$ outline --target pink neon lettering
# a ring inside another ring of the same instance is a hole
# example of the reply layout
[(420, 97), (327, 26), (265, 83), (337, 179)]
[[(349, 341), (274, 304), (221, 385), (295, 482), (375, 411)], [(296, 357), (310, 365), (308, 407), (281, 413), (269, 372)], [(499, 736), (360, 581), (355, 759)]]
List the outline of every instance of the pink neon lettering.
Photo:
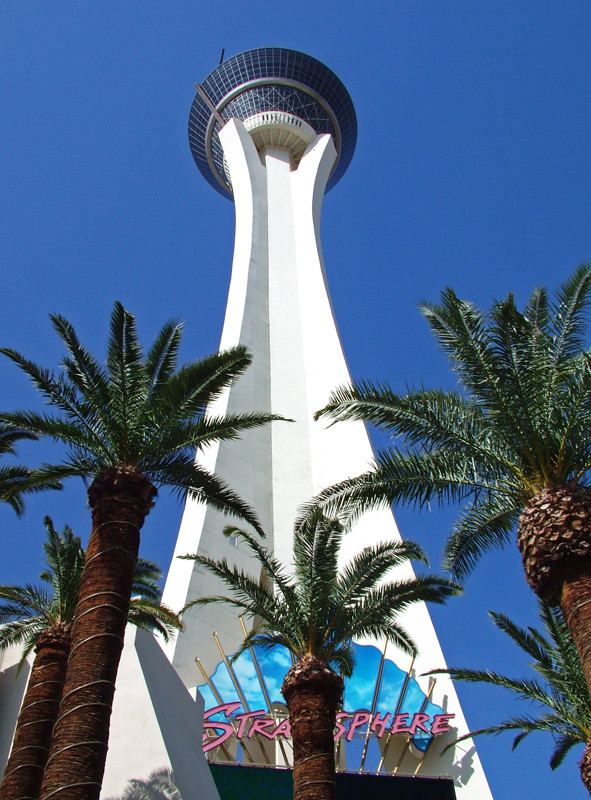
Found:
[(441, 733), (450, 732), (450, 727), (448, 721), (454, 718), (455, 714), (438, 714), (434, 715), (433, 720), (431, 727), (431, 734), (436, 735)]
[[(434, 715), (429, 729), (426, 724), (431, 719), (429, 715), (415, 712), (409, 724), (410, 713), (400, 713), (393, 716), (389, 711), (383, 716), (379, 711), (372, 717), (367, 710), (359, 710), (352, 714), (344, 711), (338, 712), (336, 716), (334, 742), (345, 736), (347, 742), (351, 742), (357, 730), (369, 722), (369, 730), (379, 738), (383, 736), (391, 719), (392, 723), (389, 729), (391, 735), (404, 732), (412, 736), (419, 730), (433, 736), (450, 731), (449, 721), (455, 717), (454, 713)], [(206, 711), (204, 717), (203, 751), (206, 752), (222, 744), (235, 734), (239, 740), (245, 736), (250, 739), (257, 733), (272, 740), (280, 736), (290, 739), (291, 731), (289, 719), (284, 719), (274, 728), (274, 720), (262, 709), (251, 712), (245, 712), (234, 716), (238, 724), (236, 730), (230, 722), (215, 721), (210, 718), (223, 712), (228, 719), (241, 705), (240, 701), (219, 705)], [(211, 729), (221, 732), (217, 737), (210, 738), (206, 735)], [(349, 725), (345, 724), (347, 719), (351, 719)]]
[(238, 739), (243, 738), (245, 728), (249, 720), (259, 716), (263, 716), (266, 712), (263, 710), (258, 710), (253, 712), (244, 712), (235, 716), (236, 720), (239, 720), (239, 726), (236, 735)]
[(269, 738), (274, 739), (280, 735), (290, 739), (291, 733), (290, 723), (288, 719), (285, 719), (279, 724), (271, 734)]
[[(223, 711), (228, 719), (232, 712), (241, 706), (241, 702), (234, 702), (217, 706), (205, 712), (204, 717), (203, 751), (206, 752), (217, 746), (223, 744), (234, 732), (233, 726), (228, 723), (215, 721), (209, 722), (208, 720), (213, 716)], [(214, 729), (224, 731), (216, 738), (208, 741), (207, 734), (208, 729)]]
[(406, 723), (410, 715), (409, 713), (400, 713), (395, 716), (390, 730), (392, 734), (403, 732), (408, 732), (409, 729)]
[(337, 741), (346, 733), (347, 729), (342, 723), (342, 721), (347, 719), (350, 715), (346, 712), (342, 711), (337, 713), (336, 718), (336, 730), (334, 736), (334, 741)]
[(272, 739), (274, 737), (268, 731), (268, 729), (273, 727), (274, 723), (273, 718), (268, 718), (257, 719), (253, 720), (247, 735), (250, 740), (255, 733), (259, 733), (268, 739)]
[(391, 712), (387, 712), (383, 719), (380, 712), (377, 712), (374, 717), (371, 723), (371, 731), (375, 733), (378, 738), (382, 737), (391, 716)]
[(417, 713), (414, 714), (412, 722), (409, 728), (409, 734), (414, 735), (418, 729), (426, 733), (430, 733), (429, 729), (423, 724), (428, 721), (431, 717), (427, 714)]
[(354, 713), (353, 718), (350, 724), (348, 732), (346, 736), (346, 740), (350, 742), (354, 735), (356, 729), (362, 726), (370, 720), (371, 716), (370, 712), (364, 711), (358, 711)]

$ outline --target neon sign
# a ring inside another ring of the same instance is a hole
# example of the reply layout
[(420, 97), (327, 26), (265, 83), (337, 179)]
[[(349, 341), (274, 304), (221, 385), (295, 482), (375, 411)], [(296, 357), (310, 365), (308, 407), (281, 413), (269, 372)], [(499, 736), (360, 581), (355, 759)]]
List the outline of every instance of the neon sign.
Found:
[[(456, 714), (444, 713), (431, 715), (423, 713), (383, 713), (378, 712), (373, 715), (365, 710), (358, 710), (352, 713), (344, 711), (337, 713), (334, 742), (343, 737), (350, 743), (356, 734), (367, 733), (368, 728), (378, 739), (387, 734), (405, 733), (411, 738), (422, 732), (430, 736), (434, 736), (451, 731), (449, 724)], [(234, 735), (239, 740), (250, 739), (257, 734), (274, 741), (278, 736), (290, 739), (290, 724), (288, 718), (278, 722), (263, 709), (235, 714), (241, 706), (241, 702), (231, 702), (216, 706), (207, 710), (204, 715), (203, 751), (206, 752), (221, 745)], [(223, 713), (228, 721), (211, 719), (217, 715)], [(209, 731), (220, 731), (215, 738), (209, 738)]]

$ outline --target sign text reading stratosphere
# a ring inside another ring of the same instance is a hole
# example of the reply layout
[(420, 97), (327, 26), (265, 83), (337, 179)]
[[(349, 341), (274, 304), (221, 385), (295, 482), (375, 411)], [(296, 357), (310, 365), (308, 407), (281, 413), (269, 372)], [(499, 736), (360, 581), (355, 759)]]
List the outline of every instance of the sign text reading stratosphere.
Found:
[[(231, 715), (241, 706), (240, 701), (218, 705), (206, 711), (204, 715), (204, 729), (203, 750), (206, 752), (222, 744), (235, 734), (238, 739), (251, 739), (256, 733), (272, 741), (279, 736), (290, 738), (290, 726), (288, 718), (278, 722), (263, 709)], [(343, 737), (350, 742), (356, 733), (366, 732), (368, 723), (370, 732), (379, 738), (388, 733), (392, 734), (405, 733), (412, 737), (422, 732), (433, 736), (450, 731), (449, 721), (454, 718), (455, 714), (437, 714), (432, 717), (423, 713), (399, 713), (394, 715), (389, 712), (384, 715), (378, 712), (373, 715), (367, 710), (359, 710), (352, 713), (343, 711), (337, 714), (335, 736), (335, 741)], [(228, 722), (212, 720), (212, 717), (224, 712)], [(213, 738), (209, 738), (209, 731), (220, 732)]]

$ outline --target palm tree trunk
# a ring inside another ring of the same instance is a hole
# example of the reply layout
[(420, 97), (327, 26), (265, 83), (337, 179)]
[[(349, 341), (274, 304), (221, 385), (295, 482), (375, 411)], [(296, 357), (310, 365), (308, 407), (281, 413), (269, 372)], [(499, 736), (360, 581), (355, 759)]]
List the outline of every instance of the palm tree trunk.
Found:
[(295, 664), (288, 672), (281, 688), (288, 707), (293, 748), (294, 800), (336, 800), (335, 758), (334, 751), (334, 733), (337, 711), (342, 697), (343, 679), (332, 671), (324, 661), (311, 657)]
[(578, 651), (588, 688), (591, 697), (591, 564), (585, 563), (579, 563), (566, 573), (563, 580), (560, 598), (560, 606)]
[(578, 651), (590, 695), (591, 689), (591, 488), (582, 486), (554, 486), (545, 488), (529, 500), (522, 513), (519, 524), (518, 542), (528, 583), (539, 597), (552, 605), (560, 605), (561, 609)]
[(36, 654), (18, 719), (12, 748), (0, 789), (0, 800), (20, 800), (24, 798), (38, 798), (44, 771), (50, 747), (52, 734), (62, 694), (71, 639), (69, 626), (55, 624), (40, 634), (35, 650)]
[(139, 533), (157, 490), (136, 468), (121, 466), (104, 471), (94, 480), (88, 491), (93, 523), (72, 631), (72, 642), (63, 695), (40, 795), (43, 800), (98, 800), (100, 792), (107, 752), (110, 718), (117, 671), (122, 650), (134, 573), (139, 547)]

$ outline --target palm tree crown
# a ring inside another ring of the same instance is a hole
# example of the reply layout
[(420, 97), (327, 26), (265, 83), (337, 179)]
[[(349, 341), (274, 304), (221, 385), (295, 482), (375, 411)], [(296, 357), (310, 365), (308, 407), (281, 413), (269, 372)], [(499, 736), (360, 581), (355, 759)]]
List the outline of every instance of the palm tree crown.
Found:
[[(338, 389), (318, 416), (327, 415), (336, 420), (363, 419), (375, 424), (403, 441), (378, 455), (374, 470), (325, 490), (317, 499), (329, 513), (347, 506), (353, 515), (383, 503), (398, 502), (424, 506), (432, 500), (460, 502), (463, 508), (446, 541), (445, 564), (457, 578), (468, 574), (484, 551), (509, 543), (515, 529), (527, 580), (538, 597), (561, 608), (579, 653), (589, 692), (591, 688), (591, 491), (588, 480), (591, 461), (591, 356), (585, 337), (591, 294), (591, 268), (583, 265), (561, 286), (552, 302), (545, 289), (536, 289), (520, 313), (512, 296), (494, 303), (487, 315), (447, 289), (441, 295), (441, 304), (424, 304), (422, 310), (440, 347), (447, 354), (460, 382), (460, 391), (418, 390), (400, 396), (384, 385), (366, 384)], [(591, 786), (591, 757), (586, 765)]]
[(195, 451), (214, 441), (238, 437), (241, 432), (277, 418), (269, 414), (255, 413), (213, 417), (206, 415), (206, 407), (250, 365), (251, 358), (246, 349), (241, 346), (177, 368), (183, 326), (173, 320), (163, 326), (146, 356), (139, 341), (134, 316), (116, 302), (111, 317), (111, 327), (105, 368), (81, 344), (72, 325), (60, 315), (50, 315), (53, 326), (67, 350), (62, 373), (56, 374), (35, 364), (16, 351), (6, 348), (0, 350), (26, 373), (47, 402), (59, 410), (56, 415), (24, 411), (3, 414), (2, 419), (11, 429), (24, 431), (35, 436), (49, 436), (69, 447), (66, 462), (36, 471), (33, 482), (76, 476), (91, 480), (106, 469), (120, 467), (138, 469), (156, 485), (167, 485), (182, 496), (187, 493), (206, 500), (221, 511), (242, 517), (258, 528), (258, 523), (251, 509), (214, 475), (195, 463)]
[(544, 288), (535, 290), (522, 312), (517, 310), (513, 297), (494, 303), (488, 315), (461, 299), (449, 288), (442, 293), (440, 304), (425, 304), (420, 308), (441, 348), (447, 354), (460, 382), (461, 391), (419, 389), (400, 396), (384, 384), (362, 383), (336, 390), (319, 416), (329, 416), (336, 420), (363, 419), (387, 431), (393, 438), (401, 436), (406, 447), (393, 447), (378, 454), (374, 470), (328, 489), (319, 496), (328, 511), (347, 505), (355, 516), (379, 504), (395, 502), (425, 506), (432, 500), (464, 502), (464, 508), (447, 541), (445, 564), (459, 578), (469, 573), (484, 550), (508, 543), (524, 507), (533, 498), (557, 487), (587, 485), (591, 458), (591, 362), (584, 337), (591, 290), (591, 269), (582, 266), (560, 289), (553, 304)]
[[(20, 664), (24, 662), (36, 646), (42, 633), (54, 627), (70, 630), (74, 618), (85, 559), (85, 551), (69, 526), (65, 526), (61, 533), (56, 530), (50, 517), (45, 517), (44, 523), (47, 533), (47, 539), (43, 546), (45, 551), (47, 568), (41, 572), (40, 579), (51, 588), (30, 585), (20, 586), (0, 585), (0, 648), (0, 651), (12, 645), (20, 645), (22, 649)], [(128, 618), (132, 624), (150, 630), (156, 630), (167, 640), (173, 630), (182, 629), (182, 622), (174, 612), (159, 602), (161, 570), (154, 562), (139, 557), (135, 571), (132, 596)]]
[(146, 780), (138, 779), (131, 779), (128, 783), (120, 796), (107, 798), (107, 800), (182, 800), (180, 791), (176, 785), (174, 779), (174, 775), (171, 769), (165, 768), (160, 768), (152, 772)]
[(340, 570), (338, 560), (345, 528), (339, 521), (327, 518), (317, 509), (296, 526), (293, 549), (294, 558), (292, 575), (252, 534), (234, 527), (227, 527), (224, 534), (242, 539), (263, 569), (269, 582), (263, 583), (228, 564), (226, 560), (216, 560), (203, 555), (189, 555), (182, 557), (197, 561), (228, 586), (231, 594), (202, 598), (190, 602), (185, 608), (219, 602), (229, 603), (256, 620), (256, 624), (236, 653), (235, 657), (254, 645), (286, 647), (297, 662), (312, 657), (321, 660), (345, 676), (351, 676), (353, 668), (352, 637), (368, 637), (387, 638), (406, 653), (416, 653), (416, 646), (409, 633), (402, 628), (396, 619), (409, 605), (420, 600), (441, 603), (460, 588), (442, 577), (427, 575), (406, 579), (383, 581), (390, 570), (410, 560), (428, 563), (424, 552), (416, 543), (391, 541), (365, 548)]
[[(537, 674), (537, 678), (516, 679), (488, 670), (452, 668), (436, 670), (432, 673), (446, 673), (456, 680), (493, 685), (507, 689), (532, 706), (533, 713), (523, 716), (517, 716), (467, 734), (462, 739), (481, 734), (496, 734), (507, 731), (519, 731), (513, 743), (513, 750), (529, 734), (536, 731), (549, 732), (555, 741), (549, 765), (553, 770), (560, 765), (571, 748), (580, 743), (586, 744), (591, 734), (591, 700), (576, 647), (560, 610), (539, 601), (539, 612), (544, 628), (543, 632), (533, 627), (524, 630), (502, 614), (489, 612), (494, 624), (505, 633), (532, 659), (530, 665)], [(591, 785), (586, 787), (591, 792)]]

